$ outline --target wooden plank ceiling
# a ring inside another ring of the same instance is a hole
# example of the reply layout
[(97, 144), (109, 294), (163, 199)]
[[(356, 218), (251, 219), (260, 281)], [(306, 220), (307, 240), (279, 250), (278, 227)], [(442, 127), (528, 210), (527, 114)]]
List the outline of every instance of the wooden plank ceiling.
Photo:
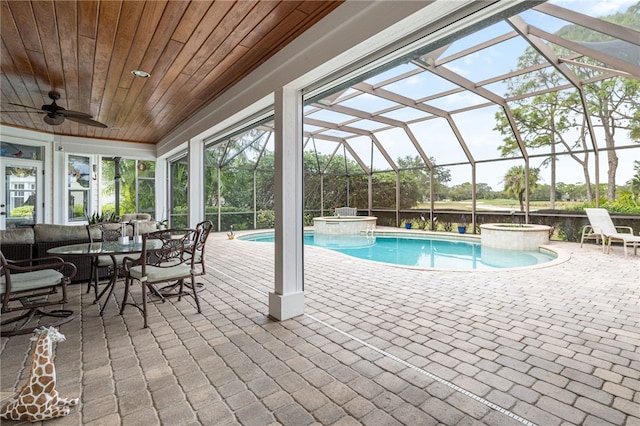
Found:
[[(87, 0), (75, 1), (57, 0), (11, 1), (1, 0), (1, 104), (0, 123), (58, 134), (148, 143), (156, 143), (181, 123), (233, 85), (338, 6), (342, 1), (223, 1), (109, 0), (95, 1)], [(88, 113), (108, 128), (88, 126), (67, 119), (61, 125), (51, 126), (43, 121), (44, 116), (36, 110), (12, 105), (17, 104), (38, 108), (52, 102), (47, 95), (51, 89), (62, 94), (57, 104), (69, 110)], [(144, 70), (152, 75), (145, 80), (131, 74), (132, 70)]]

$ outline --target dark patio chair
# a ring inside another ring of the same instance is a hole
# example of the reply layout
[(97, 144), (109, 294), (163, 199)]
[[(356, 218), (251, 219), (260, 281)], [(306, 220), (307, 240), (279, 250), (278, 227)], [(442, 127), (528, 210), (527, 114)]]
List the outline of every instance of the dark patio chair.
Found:
[[(181, 228), (177, 229), (162, 230), (143, 235), (143, 250), (139, 259), (125, 258), (123, 262), (125, 274), (125, 290), (120, 312), (124, 312), (126, 305), (133, 305), (142, 312), (144, 320), (144, 327), (148, 328), (147, 302), (148, 292), (163, 301), (175, 298), (179, 301), (185, 296), (189, 295), (194, 298), (198, 313), (201, 313), (200, 303), (195, 288), (195, 256), (191, 255), (190, 249), (198, 239), (198, 230)], [(130, 288), (134, 280), (140, 282), (142, 289), (142, 305), (128, 301), (130, 297)], [(162, 241), (161, 249), (147, 250), (147, 239), (158, 239)], [(169, 293), (164, 292), (157, 286), (171, 282), (176, 291)]]
[[(58, 257), (47, 257), (17, 261), (7, 260), (0, 251), (0, 296), (2, 300), (1, 310), (2, 314), (2, 336), (8, 336), (32, 333), (37, 326), (58, 326), (70, 321), (76, 316), (72, 310), (60, 309), (45, 311), (40, 308), (67, 303), (67, 286), (75, 275), (77, 270), (74, 264), (64, 261)], [(54, 322), (42, 323), (43, 317), (57, 318)], [(16, 316), (10, 313), (24, 311)]]
[[(205, 247), (206, 241), (213, 227), (212, 221), (208, 220), (197, 224), (195, 228), (197, 232), (194, 236), (196, 239), (191, 245), (186, 248), (189, 256), (194, 256), (194, 276), (197, 277), (206, 275), (205, 256)], [(162, 295), (168, 295), (177, 288), (177, 282), (163, 287), (157, 291)], [(204, 282), (196, 282), (196, 287), (200, 288), (204, 286)]]
[[(196, 268), (194, 275), (198, 276), (202, 276), (206, 275), (205, 256), (205, 248), (206, 242), (210, 233), (213, 228), (213, 223), (209, 220), (198, 223), (196, 226), (197, 238), (192, 247), (188, 247), (188, 251), (194, 256), (194, 265)], [(199, 287), (203, 285), (203, 283), (196, 283)]]

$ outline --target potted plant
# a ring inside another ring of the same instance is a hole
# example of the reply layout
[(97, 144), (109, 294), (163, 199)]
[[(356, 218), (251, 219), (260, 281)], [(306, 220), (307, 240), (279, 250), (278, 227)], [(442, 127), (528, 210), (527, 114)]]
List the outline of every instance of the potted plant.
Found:
[(103, 213), (95, 212), (89, 216), (85, 216), (88, 223), (93, 224), (109, 222), (119, 222), (118, 218), (114, 212), (108, 213)]
[(466, 216), (462, 214), (461, 219), (458, 225), (458, 232), (461, 234), (466, 234), (467, 224)]
[(168, 220), (165, 218), (164, 218), (161, 220), (156, 222), (157, 229), (159, 230), (163, 230), (167, 228), (168, 224)]

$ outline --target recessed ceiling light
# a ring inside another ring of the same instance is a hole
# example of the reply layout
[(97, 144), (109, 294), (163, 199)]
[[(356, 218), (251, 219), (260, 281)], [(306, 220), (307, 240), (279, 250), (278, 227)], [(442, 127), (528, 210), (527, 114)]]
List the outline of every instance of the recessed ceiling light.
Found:
[(150, 76), (150, 74), (148, 72), (140, 70), (133, 70), (132, 73), (134, 75), (137, 77), (144, 78), (149, 78)]

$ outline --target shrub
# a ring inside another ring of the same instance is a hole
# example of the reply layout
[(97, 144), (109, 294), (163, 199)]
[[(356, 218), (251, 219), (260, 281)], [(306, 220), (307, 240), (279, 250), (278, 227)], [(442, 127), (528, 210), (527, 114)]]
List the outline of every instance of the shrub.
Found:
[(304, 221), (304, 226), (313, 226), (314, 224), (313, 218), (315, 217), (314, 215), (310, 214), (305, 214), (304, 216), (303, 223)]
[[(603, 198), (600, 199), (600, 207), (607, 210), (611, 213), (630, 214), (640, 214), (640, 204), (633, 197), (633, 193), (624, 190), (614, 201), (609, 201)], [(595, 207), (595, 202), (589, 203), (586, 202), (570, 208), (572, 210), (584, 211), (584, 208), (591, 208)]]
[(256, 225), (257, 229), (270, 229), (275, 227), (275, 215), (274, 211), (270, 210), (263, 210), (258, 213), (257, 218), (257, 223)]
[(33, 213), (34, 207), (33, 205), (23, 205), (25, 206), (17, 207), (11, 210), (10, 217), (26, 217), (30, 218), (33, 217)]

